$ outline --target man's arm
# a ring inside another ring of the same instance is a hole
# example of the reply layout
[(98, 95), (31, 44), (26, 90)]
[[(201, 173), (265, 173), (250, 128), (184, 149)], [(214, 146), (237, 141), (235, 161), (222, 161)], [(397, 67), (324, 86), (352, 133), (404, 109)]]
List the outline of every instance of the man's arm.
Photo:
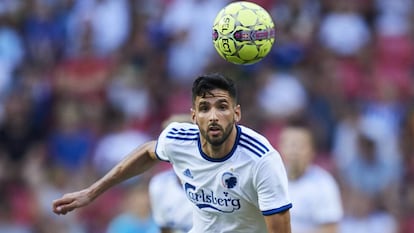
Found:
[(113, 168), (104, 176), (87, 188), (76, 192), (65, 194), (62, 198), (58, 199), (53, 202), (53, 211), (57, 214), (65, 214), (77, 208), (82, 207), (87, 205), (104, 192), (115, 185), (146, 171), (154, 165), (157, 161), (155, 153), (156, 141), (151, 141), (144, 144), (133, 151)]
[(288, 209), (285, 211), (280, 213), (267, 216), (264, 216), (267, 228), (268, 233), (291, 233), (290, 217), (290, 213)]

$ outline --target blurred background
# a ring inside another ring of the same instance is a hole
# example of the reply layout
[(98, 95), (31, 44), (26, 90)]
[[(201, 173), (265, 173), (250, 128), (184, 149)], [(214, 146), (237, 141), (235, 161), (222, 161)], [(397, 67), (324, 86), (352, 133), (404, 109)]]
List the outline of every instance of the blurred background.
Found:
[(341, 233), (353, 232), (414, 233), (414, 2), (410, 0), (355, 0), (341, 1), (319, 0), (255, 0), (272, 14), (276, 27), (276, 40), (271, 52), (263, 61), (251, 66), (237, 66), (224, 61), (215, 51), (211, 39), (212, 22), (218, 11), (230, 1), (215, 0), (0, 0), (0, 233), (123, 233), (129, 227), (148, 232), (158, 232), (152, 220), (147, 191), (148, 180), (156, 173), (169, 167), (164, 164), (107, 192), (90, 206), (65, 216), (55, 216), (50, 209), (52, 201), (64, 194), (87, 186), (100, 177), (134, 148), (149, 139), (155, 139), (161, 130), (162, 122), (172, 114), (189, 112), (191, 106), (190, 87), (195, 76), (207, 72), (222, 72), (235, 79), (239, 87), (243, 116), (242, 123), (264, 133), (276, 147), (278, 132), (288, 119), (304, 115), (311, 122), (317, 135), (318, 156), (316, 162), (332, 173), (340, 185), (345, 213), (340, 229)]

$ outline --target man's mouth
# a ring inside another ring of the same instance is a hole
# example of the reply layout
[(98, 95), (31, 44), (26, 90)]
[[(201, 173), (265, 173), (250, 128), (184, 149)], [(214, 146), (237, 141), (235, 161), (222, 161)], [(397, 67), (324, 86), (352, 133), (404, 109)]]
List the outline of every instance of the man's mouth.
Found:
[(208, 132), (211, 132), (215, 134), (219, 133), (220, 131), (221, 133), (221, 127), (220, 127), (216, 125), (211, 125), (213, 126), (209, 126), (208, 130), (210, 131)]

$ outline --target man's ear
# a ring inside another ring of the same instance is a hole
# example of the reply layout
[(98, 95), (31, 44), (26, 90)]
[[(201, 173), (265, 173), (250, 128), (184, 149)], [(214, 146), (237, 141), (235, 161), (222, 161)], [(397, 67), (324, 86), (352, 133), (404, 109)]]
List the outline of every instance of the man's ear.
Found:
[(241, 119), (241, 109), (240, 105), (237, 105), (234, 110), (235, 110), (234, 113), (235, 111), (234, 116), (235, 122), (239, 122)]
[(196, 117), (195, 110), (192, 108), (190, 109), (191, 113), (191, 117), (192, 123), (196, 124)]

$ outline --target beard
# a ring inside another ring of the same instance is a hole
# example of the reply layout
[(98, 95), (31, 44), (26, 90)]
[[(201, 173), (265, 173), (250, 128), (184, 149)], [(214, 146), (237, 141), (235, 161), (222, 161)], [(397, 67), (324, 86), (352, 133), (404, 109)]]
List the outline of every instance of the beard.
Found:
[[(201, 129), (200, 127), (200, 132), (201, 134), (206, 140), (211, 145), (216, 147), (222, 145), (229, 137), (233, 129), (233, 126), (235, 122), (233, 121), (234, 122), (230, 123), (224, 128), (221, 126), (217, 124), (214, 124), (214, 123), (208, 126), (207, 130)], [(213, 137), (208, 134), (208, 130), (211, 126), (212, 127), (218, 128), (221, 133), (221, 136), (219, 136)]]

